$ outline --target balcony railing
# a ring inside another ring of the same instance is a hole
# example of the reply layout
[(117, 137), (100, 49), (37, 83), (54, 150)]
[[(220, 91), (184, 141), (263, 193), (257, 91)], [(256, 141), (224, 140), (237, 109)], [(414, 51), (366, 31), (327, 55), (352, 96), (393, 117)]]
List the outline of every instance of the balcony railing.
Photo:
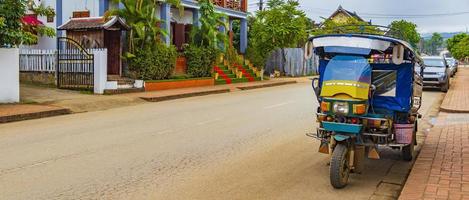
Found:
[(230, 9), (238, 11), (247, 12), (247, 0), (213, 0), (214, 4), (221, 7)]

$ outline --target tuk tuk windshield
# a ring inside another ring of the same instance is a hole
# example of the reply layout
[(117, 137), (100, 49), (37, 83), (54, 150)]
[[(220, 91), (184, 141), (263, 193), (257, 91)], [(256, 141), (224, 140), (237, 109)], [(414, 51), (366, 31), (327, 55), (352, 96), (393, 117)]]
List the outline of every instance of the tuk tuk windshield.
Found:
[(368, 61), (366, 58), (359, 56), (353, 56), (337, 55), (330, 60), (326, 67), (324, 74), (323, 81), (332, 81), (336, 80), (349, 81), (354, 81), (371, 84), (371, 72), (372, 70)]

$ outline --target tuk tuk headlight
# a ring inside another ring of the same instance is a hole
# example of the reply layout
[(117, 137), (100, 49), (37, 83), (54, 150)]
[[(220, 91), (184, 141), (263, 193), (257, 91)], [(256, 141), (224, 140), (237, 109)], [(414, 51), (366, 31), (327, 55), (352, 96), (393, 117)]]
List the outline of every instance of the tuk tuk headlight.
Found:
[(348, 103), (344, 102), (335, 102), (333, 105), (333, 111), (338, 114), (348, 114), (349, 112), (349, 107)]

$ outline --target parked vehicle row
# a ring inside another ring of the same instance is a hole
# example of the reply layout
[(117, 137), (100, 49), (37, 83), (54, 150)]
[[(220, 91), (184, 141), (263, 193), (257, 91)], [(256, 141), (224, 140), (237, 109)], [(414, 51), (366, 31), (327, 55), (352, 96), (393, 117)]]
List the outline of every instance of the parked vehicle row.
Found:
[(424, 64), (423, 77), (423, 81), (424, 87), (431, 88), (429, 87), (438, 88), (443, 92), (447, 92), (450, 86), (450, 78), (456, 74), (458, 67), (458, 63), (456, 59), (452, 58), (448, 58), (436, 56), (428, 56), (423, 58)]

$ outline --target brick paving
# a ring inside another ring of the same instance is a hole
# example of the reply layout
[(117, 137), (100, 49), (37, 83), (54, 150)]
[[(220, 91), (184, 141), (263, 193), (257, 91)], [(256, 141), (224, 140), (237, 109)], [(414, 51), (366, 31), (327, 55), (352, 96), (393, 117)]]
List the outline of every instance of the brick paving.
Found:
[(399, 199), (405, 200), (412, 199), (469, 199), (469, 122), (464, 124), (441, 126), (435, 126), (427, 137), (419, 155), (414, 165), (411, 173), (406, 183)]
[(446, 112), (459, 113), (469, 113), (469, 68), (459, 68), (455, 79), (451, 83), (451, 88), (446, 95), (445, 99), (441, 106), (441, 110)]
[(427, 200), (436, 199), (469, 199), (469, 116), (461, 113), (469, 112), (469, 86), (463, 82), (469, 81), (469, 68), (460, 68), (457, 76), (454, 81), (441, 106), (441, 112), (435, 121), (435, 125), (426, 137), (425, 142), (415, 163), (399, 198), (403, 200), (423, 199)]

